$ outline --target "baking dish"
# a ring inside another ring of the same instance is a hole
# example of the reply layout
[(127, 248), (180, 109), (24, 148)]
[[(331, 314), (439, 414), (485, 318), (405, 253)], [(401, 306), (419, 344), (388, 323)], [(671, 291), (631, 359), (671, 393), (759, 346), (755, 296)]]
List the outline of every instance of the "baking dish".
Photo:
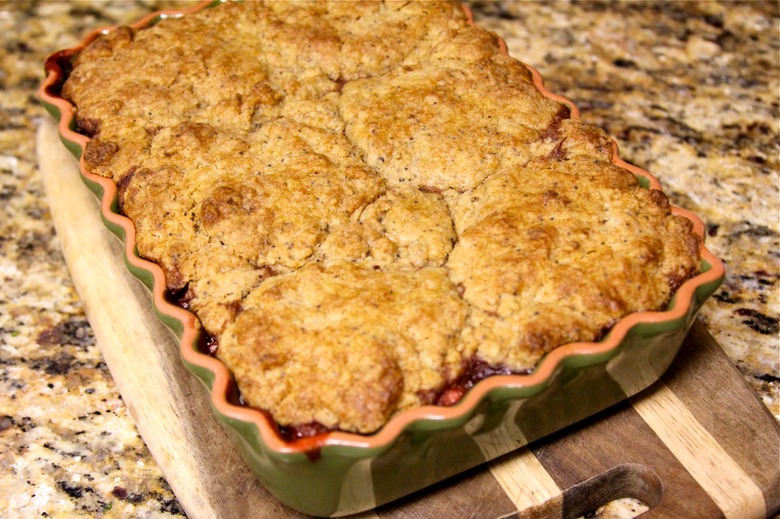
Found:
[[(336, 431), (291, 442), (282, 439), (266, 413), (239, 405), (231, 375), (220, 361), (201, 352), (196, 316), (167, 301), (162, 269), (137, 255), (134, 225), (117, 211), (117, 186), (110, 180), (90, 173), (81, 161), (82, 179), (100, 200), (102, 217), (108, 228), (124, 241), (126, 266), (152, 291), (156, 313), (180, 338), (180, 350), (184, 363), (209, 389), (212, 406), (231, 434), (243, 458), (270, 492), (290, 507), (315, 515), (344, 515), (383, 504), (517, 448), (593, 414), (639, 392), (657, 380), (673, 360), (702, 302), (715, 291), (724, 276), (723, 265), (702, 245), (701, 273), (681, 286), (665, 311), (632, 314), (618, 322), (601, 342), (566, 344), (549, 353), (529, 375), (494, 376), (479, 383), (452, 407), (427, 406), (398, 414), (377, 433), (367, 436)], [(52, 54), (46, 61), (47, 77), (39, 93), (49, 112), (58, 120), (62, 141), (80, 159), (88, 138), (75, 132), (74, 108), (58, 94), (72, 58), (107, 28), (91, 32), (78, 46)], [(131, 26), (138, 30), (166, 17), (179, 16), (208, 8), (217, 2), (208, 2), (183, 10), (151, 14)], [(649, 174), (622, 161), (614, 144), (612, 162), (634, 173), (646, 189), (661, 189), (658, 181)], [(529, 67), (537, 87), (547, 96), (568, 105), (573, 118), (579, 115), (572, 103), (547, 91), (538, 73)], [(704, 239), (703, 224), (694, 215), (675, 207), (672, 211), (692, 221), (697, 235)]]

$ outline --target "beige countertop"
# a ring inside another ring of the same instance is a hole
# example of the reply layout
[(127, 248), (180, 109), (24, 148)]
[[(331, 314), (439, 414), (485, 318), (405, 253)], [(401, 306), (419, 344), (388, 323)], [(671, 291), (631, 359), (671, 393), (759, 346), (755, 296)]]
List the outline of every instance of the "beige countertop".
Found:
[[(703, 321), (776, 418), (780, 419), (780, 340), (780, 184), (779, 173), (780, 5), (776, 2), (506, 2), (472, 2), (476, 22), (506, 38), (511, 54), (541, 70), (548, 88), (575, 101), (585, 121), (604, 127), (618, 141), (623, 158), (656, 174), (674, 203), (697, 213), (706, 222), (708, 247), (727, 264), (727, 280), (700, 313)], [(153, 10), (183, 3), (139, 0), (83, 1), (0, 1), (0, 314), (0, 507), (4, 517), (103, 516), (161, 517), (184, 514), (141, 440), (107, 370), (60, 253), (37, 168), (34, 144), (35, 129), (46, 115), (34, 94), (43, 74), (42, 61), (49, 52), (75, 44), (89, 28), (132, 21)]]

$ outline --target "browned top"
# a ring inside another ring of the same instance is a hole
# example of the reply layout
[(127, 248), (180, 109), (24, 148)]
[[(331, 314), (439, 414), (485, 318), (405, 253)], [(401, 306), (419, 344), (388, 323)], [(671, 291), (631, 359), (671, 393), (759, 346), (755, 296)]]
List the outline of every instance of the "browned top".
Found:
[(493, 35), (469, 26), (459, 6), (446, 2), (297, 2), (232, 2), (140, 31), (121, 28), (97, 39), (79, 56), (62, 92), (78, 107), (77, 124), (91, 136), (84, 155), (90, 171), (113, 178), (119, 184), (121, 209), (136, 223), (139, 253), (163, 266), (169, 289), (182, 291), (205, 329), (219, 339), (218, 355), (235, 375), (246, 402), (269, 411), (281, 425), (316, 423), (349, 431), (372, 433), (399, 411), (428, 403), (475, 358), (516, 370), (531, 369), (546, 352), (565, 342), (597, 339), (619, 318), (631, 312), (663, 308), (676, 287), (698, 269), (698, 243), (687, 220), (670, 214), (666, 196), (640, 187), (632, 174), (611, 164), (610, 143), (602, 131), (569, 118), (566, 108), (537, 92), (524, 65), (501, 54)]

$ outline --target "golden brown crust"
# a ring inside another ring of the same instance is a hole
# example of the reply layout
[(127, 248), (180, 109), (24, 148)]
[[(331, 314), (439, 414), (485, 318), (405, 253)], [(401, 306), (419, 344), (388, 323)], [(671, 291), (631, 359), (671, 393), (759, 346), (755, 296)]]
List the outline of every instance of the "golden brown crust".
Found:
[(541, 95), (523, 64), (501, 54), (494, 35), (469, 26), (459, 5), (449, 2), (255, 2), (222, 5), (137, 32), (122, 27), (93, 41), (76, 60), (62, 93), (77, 106), (77, 125), (91, 137), (83, 155), (88, 169), (118, 182), (120, 208), (136, 225), (138, 251), (163, 267), (168, 288), (182, 295), (207, 331), (219, 339), (218, 355), (234, 373), (248, 403), (266, 410), (282, 425), (316, 423), (369, 434), (401, 410), (430, 403), (475, 358), (516, 370), (532, 368), (545, 353), (566, 342), (596, 340), (616, 321), (630, 312), (663, 308), (678, 285), (697, 271), (699, 243), (688, 220), (672, 215), (665, 195), (641, 187), (630, 172), (611, 164), (612, 144), (603, 131), (569, 118), (568, 108)]
[(326, 266), (312, 264), (289, 274), (269, 278), (242, 302), (242, 311), (220, 339), (220, 357), (233, 368), (238, 380), (243, 380), (242, 393), (250, 402), (270, 411), (282, 423), (298, 424), (315, 420), (325, 425), (366, 432), (378, 429), (394, 412), (429, 402), (423, 400), (429, 390), (441, 388), (449, 378), (459, 371), (462, 352), (458, 352), (457, 337), (465, 319), (466, 308), (442, 268), (388, 271), (367, 269), (350, 261)]

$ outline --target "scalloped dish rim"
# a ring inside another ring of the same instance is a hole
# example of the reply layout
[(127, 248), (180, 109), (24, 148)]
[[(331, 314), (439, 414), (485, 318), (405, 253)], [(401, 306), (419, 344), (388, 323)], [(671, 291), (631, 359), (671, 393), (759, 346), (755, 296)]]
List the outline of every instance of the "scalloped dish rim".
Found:
[[(684, 318), (693, 305), (698, 287), (721, 281), (725, 274), (724, 265), (705, 246), (705, 231), (703, 222), (693, 213), (672, 205), (672, 213), (686, 218), (693, 223), (694, 232), (700, 239), (701, 263), (709, 266), (694, 277), (684, 282), (673, 295), (672, 301), (666, 310), (640, 312), (627, 315), (614, 324), (605, 338), (598, 342), (578, 342), (561, 345), (544, 356), (529, 375), (496, 375), (480, 381), (457, 403), (448, 407), (428, 405), (400, 412), (393, 417), (378, 431), (371, 435), (334, 431), (299, 440), (287, 441), (280, 436), (272, 419), (262, 411), (231, 403), (229, 399), (234, 383), (230, 371), (220, 360), (198, 350), (199, 329), (196, 315), (166, 300), (166, 286), (162, 270), (158, 265), (138, 256), (136, 249), (135, 228), (128, 218), (116, 212), (117, 185), (111, 180), (88, 172), (82, 153), (89, 138), (75, 131), (74, 107), (58, 94), (65, 75), (58, 61), (76, 55), (97, 37), (116, 26), (97, 28), (89, 33), (76, 46), (56, 52), (48, 56), (45, 63), (46, 77), (38, 92), (39, 97), (57, 119), (60, 138), (79, 159), (79, 165), (83, 178), (101, 187), (100, 211), (106, 225), (120, 229), (124, 236), (124, 255), (129, 266), (151, 275), (153, 303), (157, 312), (174, 320), (179, 325), (166, 324), (178, 335), (180, 353), (189, 370), (209, 387), (211, 403), (215, 411), (227, 418), (255, 425), (258, 435), (270, 450), (279, 454), (306, 454), (333, 446), (372, 450), (388, 448), (403, 431), (423, 421), (458, 421), (467, 419), (485, 398), (496, 389), (525, 389), (543, 387), (553, 378), (563, 363), (573, 356), (597, 356), (614, 352), (635, 326), (664, 323)], [(215, 5), (225, 0), (206, 0), (188, 8), (154, 12), (129, 25), (136, 30), (150, 26), (160, 19), (183, 16)], [(612, 162), (644, 180), (644, 188), (662, 190), (659, 181), (648, 172), (621, 159), (617, 145), (612, 139)], [(579, 111), (572, 101), (547, 90), (538, 71), (529, 65), (525, 65), (532, 75), (533, 82), (542, 94), (569, 107), (572, 119), (579, 118)], [(189, 364), (212, 373), (208, 382), (202, 374), (195, 373)], [(498, 37), (501, 53), (508, 54), (506, 43)], [(474, 23), (470, 10), (463, 6), (470, 24)]]

